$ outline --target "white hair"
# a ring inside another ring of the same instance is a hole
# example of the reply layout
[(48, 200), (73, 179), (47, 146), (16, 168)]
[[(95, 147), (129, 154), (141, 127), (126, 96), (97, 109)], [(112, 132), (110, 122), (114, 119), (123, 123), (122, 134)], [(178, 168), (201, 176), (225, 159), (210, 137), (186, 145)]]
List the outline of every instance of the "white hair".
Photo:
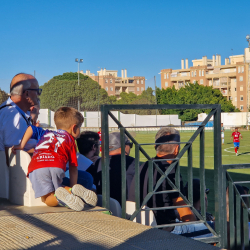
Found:
[(18, 84), (17, 82), (16, 86), (13, 87), (10, 93), (12, 95), (21, 95), (23, 94), (23, 90), (24, 91), (30, 87), (31, 85), (32, 84), (28, 81), (25, 81), (25, 82)]
[[(155, 137), (155, 141), (160, 138), (166, 135), (171, 135), (175, 134), (180, 136), (180, 135), (179, 131), (171, 127), (162, 127), (157, 133)], [(156, 151), (157, 153), (162, 152), (170, 154), (174, 152), (175, 148), (180, 144), (163, 144), (156, 147)], [(165, 141), (171, 143), (176, 141)]]

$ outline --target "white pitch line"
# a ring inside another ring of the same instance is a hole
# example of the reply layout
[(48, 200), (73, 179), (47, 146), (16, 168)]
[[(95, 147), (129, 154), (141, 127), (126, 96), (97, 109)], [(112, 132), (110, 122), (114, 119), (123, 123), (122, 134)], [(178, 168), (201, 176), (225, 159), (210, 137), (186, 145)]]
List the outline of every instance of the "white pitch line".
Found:
[[(215, 156), (205, 156), (205, 159), (207, 157), (208, 158), (212, 158)], [(140, 158), (140, 160), (149, 160), (145, 158), (144, 158)], [(199, 156), (193, 156), (193, 158), (199, 158)], [(221, 155), (224, 156), (232, 156), (230, 155)], [(186, 158), (188, 157), (181, 157), (181, 159)]]
[[(234, 147), (230, 147), (223, 150), (229, 153), (235, 154), (234, 150), (233, 152), (228, 150), (230, 149), (234, 149)], [(248, 146), (240, 146), (240, 148), (245, 147), (250, 147)], [(244, 155), (250, 155), (250, 153), (245, 154), (244, 152)], [(241, 155), (241, 153), (238, 154)]]

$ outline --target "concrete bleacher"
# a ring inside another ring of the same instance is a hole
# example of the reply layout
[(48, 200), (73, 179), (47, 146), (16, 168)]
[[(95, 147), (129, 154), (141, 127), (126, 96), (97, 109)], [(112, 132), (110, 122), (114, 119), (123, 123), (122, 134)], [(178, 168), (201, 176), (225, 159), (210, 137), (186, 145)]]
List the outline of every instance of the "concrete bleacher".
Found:
[(200, 250), (218, 249), (217, 247), (180, 236), (172, 234), (168, 232), (146, 226), (113, 216), (107, 214), (106, 209), (98, 207), (78, 212), (62, 207), (37, 207), (15, 206), (4, 199), (0, 199), (0, 243), (1, 249), (82, 249), (172, 249), (187, 250), (185, 249)]
[[(9, 176), (5, 181), (0, 183), (3, 191), (3, 195), (8, 195), (10, 199), (0, 198), (0, 249), (42, 249), (46, 248), (61, 249), (154, 249), (212, 249), (219, 249), (210, 245), (184, 237), (127, 220), (119, 218), (120, 212), (116, 216), (112, 216), (105, 208), (99, 207), (92, 208), (86, 207), (83, 211), (78, 212), (62, 207), (48, 207), (43, 204), (40, 199), (35, 199), (30, 181), (26, 177), (28, 165), (30, 161), (30, 157), (26, 152), (18, 151), (16, 156), (9, 152), (9, 158), (10, 166), (5, 165), (5, 154), (1, 155), (0, 161), (5, 168), (5, 177)], [(144, 224), (153, 225), (154, 219), (151, 215), (150, 220), (146, 219), (137, 218), (133, 220)], [(127, 211), (128, 215), (132, 213), (134, 204)], [(115, 202), (116, 209), (119, 210)]]

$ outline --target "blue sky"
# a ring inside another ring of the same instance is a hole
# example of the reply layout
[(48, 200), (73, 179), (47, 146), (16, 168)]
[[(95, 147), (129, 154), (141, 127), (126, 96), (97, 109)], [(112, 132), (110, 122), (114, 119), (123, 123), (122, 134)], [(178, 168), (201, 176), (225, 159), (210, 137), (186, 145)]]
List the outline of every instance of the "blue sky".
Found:
[(222, 61), (224, 65), (224, 58), (232, 54), (242, 54), (247, 46), (245, 36), (250, 33), (249, 13), (250, 5), (250, 0), (232, 1), (217, 0), (203, 1), (145, 1), (137, 0), (117, 1), (52, 0), (34, 1), (17, 0), (0, 1), (0, 88), (8, 92), (11, 79), (16, 73), (25, 72), (32, 74), (36, 71), (36, 76), (41, 86), (53, 76), (68, 72), (77, 72), (77, 65), (74, 61), (76, 57), (84, 59), (79, 69), (86, 71), (88, 69), (94, 73), (101, 68), (116, 70), (121, 74), (121, 69), (127, 69), (129, 76), (145, 76), (147, 80), (145, 85), (153, 87), (153, 77), (156, 76), (157, 84), (160, 88), (160, 70), (166, 68), (181, 68), (181, 58), (188, 58), (191, 66), (191, 60), (206, 55), (210, 58), (216, 53), (222, 55)]

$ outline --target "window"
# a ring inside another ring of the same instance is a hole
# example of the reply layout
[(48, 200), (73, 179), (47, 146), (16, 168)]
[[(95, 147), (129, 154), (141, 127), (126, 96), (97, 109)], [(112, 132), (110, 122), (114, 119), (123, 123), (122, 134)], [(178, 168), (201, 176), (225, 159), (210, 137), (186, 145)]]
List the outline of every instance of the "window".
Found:
[(204, 76), (204, 70), (202, 70), (202, 76)]
[(194, 77), (196, 77), (196, 71), (194, 71)]
[(240, 86), (240, 91), (243, 91), (243, 86)]
[(229, 100), (233, 100), (232, 96), (229, 96)]
[(193, 83), (197, 82), (195, 81), (197, 80), (193, 80)]
[(108, 79), (105, 79), (105, 83), (108, 83)]
[(241, 73), (245, 72), (244, 71), (244, 66), (242, 66), (241, 69)]
[(243, 101), (243, 96), (241, 95), (240, 97), (240, 101)]
[(238, 68), (238, 73), (240, 73), (241, 69), (240, 65)]
[(141, 91), (144, 91), (144, 89), (145, 88), (141, 87)]
[(193, 78), (193, 72), (192, 70), (191, 75)]
[(108, 87), (106, 87), (105, 90), (108, 91)]
[(165, 82), (165, 87), (168, 87), (168, 82)]
[(137, 80), (137, 84), (139, 84), (139, 80)]
[(243, 110), (244, 109), (243, 105), (240, 105), (240, 110)]
[(166, 79), (166, 73), (164, 73), (164, 79)]
[(201, 79), (200, 82), (200, 84), (203, 84), (203, 79)]
[(110, 91), (113, 91), (113, 87), (110, 87)]
[(137, 91), (139, 91), (139, 87), (137, 87)]
[(169, 78), (169, 74), (167, 72), (167, 80)]
[(237, 97), (235, 97), (235, 101), (237, 101)]
[(141, 84), (143, 84), (143, 80), (141, 80)]
[(112, 79), (110, 79), (110, 83), (112, 83)]
[(237, 91), (236, 88), (233, 90)]
[(240, 76), (239, 79), (239, 81), (243, 81), (243, 76)]
[(199, 70), (199, 76), (201, 76), (201, 70)]

